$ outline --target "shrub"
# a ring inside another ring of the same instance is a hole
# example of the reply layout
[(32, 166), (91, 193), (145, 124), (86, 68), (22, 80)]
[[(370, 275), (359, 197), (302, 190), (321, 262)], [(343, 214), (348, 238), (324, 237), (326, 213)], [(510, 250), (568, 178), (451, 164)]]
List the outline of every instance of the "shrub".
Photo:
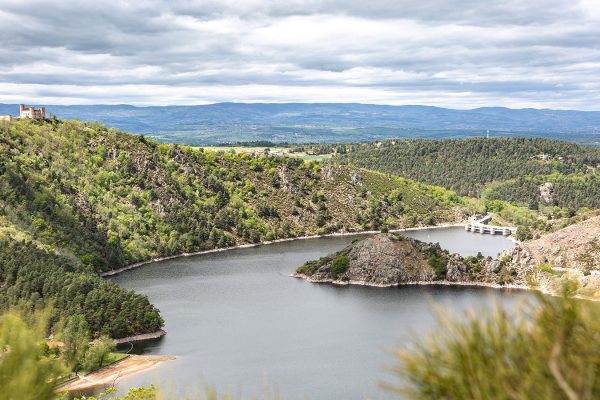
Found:
[(434, 269), (435, 273), (435, 280), (441, 280), (445, 278), (447, 271), (447, 261), (445, 258), (433, 255), (428, 260), (428, 264)]
[(515, 313), (508, 313), (499, 307), (492, 315), (474, 314), (466, 320), (462, 319), (442, 323), (427, 339), (419, 338), (398, 352), (398, 363), (393, 369), (398, 378), (398, 384), (387, 385), (388, 389), (409, 399), (583, 399), (600, 398), (600, 387), (597, 383), (600, 378), (600, 320), (597, 309), (572, 298), (575, 288), (570, 283), (565, 286), (562, 298), (539, 295), (536, 302), (530, 303), (527, 309)]
[(321, 265), (322, 261), (323, 260), (313, 260), (305, 263), (296, 269), (296, 273), (303, 274), (309, 276), (315, 273)]
[(83, 369), (87, 371), (93, 371), (98, 369), (102, 367), (107, 357), (107, 355), (115, 349), (115, 342), (107, 336), (103, 336), (99, 338), (94, 340), (87, 350), (84, 357), (83, 356), (82, 365)]
[(60, 376), (64, 371), (59, 361), (53, 357), (43, 356), (47, 346), (40, 346), (40, 342), (45, 345), (45, 335), (47, 327), (48, 316), (39, 313), (32, 316), (36, 323), (33, 327), (27, 325), (23, 316), (11, 312), (0, 316), (0, 399), (32, 399), (47, 400), (54, 399), (54, 380)]
[(342, 274), (348, 269), (349, 265), (349, 260), (347, 256), (343, 255), (339, 256), (334, 259), (331, 265), (331, 274), (334, 279), (338, 279), (336, 278), (341, 274)]
[(515, 238), (520, 241), (524, 241), (529, 240), (533, 238), (533, 235), (531, 229), (527, 226), (519, 226), (515, 235)]
[(548, 263), (541, 263), (539, 266), (540, 270), (547, 273), (553, 273), (553, 269), (551, 267)]

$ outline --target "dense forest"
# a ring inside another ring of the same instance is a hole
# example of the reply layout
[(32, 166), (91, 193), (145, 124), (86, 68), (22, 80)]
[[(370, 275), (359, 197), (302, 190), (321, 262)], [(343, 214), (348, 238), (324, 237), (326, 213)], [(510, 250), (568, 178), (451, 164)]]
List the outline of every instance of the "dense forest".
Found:
[[(89, 296), (95, 300), (94, 310), (107, 310), (104, 316), (85, 315), (95, 334), (108, 332), (116, 336), (147, 331), (160, 327), (160, 318), (144, 299), (122, 292), (85, 272), (98, 273), (154, 257), (289, 237), (336, 232), (436, 224), (464, 219), (471, 205), (453, 192), (381, 173), (343, 165), (319, 164), (286, 157), (259, 156), (209, 151), (199, 148), (157, 143), (144, 137), (122, 133), (99, 124), (56, 120), (50, 121), (17, 121), (0, 134), (0, 237), (4, 237), (8, 246), (36, 247), (51, 257), (61, 257), (53, 263), (38, 263), (31, 257), (3, 259), (1, 283), (4, 308), (22, 299), (34, 305), (39, 296), (45, 302), (54, 301), (60, 315), (84, 308)], [(126, 305), (140, 301), (140, 313), (128, 314), (112, 305), (111, 295)], [(66, 290), (74, 300), (66, 303)], [(62, 279), (66, 284), (61, 287), (54, 283)], [(25, 283), (37, 276), (35, 285)], [(106, 317), (116, 320), (106, 324)], [(13, 278), (4, 276), (10, 270)]]
[(15, 307), (24, 308), (27, 312), (32, 312), (50, 307), (53, 311), (52, 322), (56, 325), (79, 315), (83, 317), (92, 332), (117, 338), (144, 332), (156, 331), (162, 327), (163, 322), (157, 310), (151, 305), (146, 297), (123, 289), (113, 283), (81, 269), (81, 265), (65, 257), (49, 253), (28, 242), (20, 242), (0, 238), (0, 310)]
[[(362, 145), (344, 146), (347, 153), (339, 158), (359, 166), (399, 175), (426, 183), (445, 187), (463, 195), (476, 197), (488, 194), (490, 199), (498, 199), (536, 208), (540, 205), (555, 205), (565, 208), (577, 209), (583, 207), (600, 208), (600, 181), (597, 171), (600, 161), (600, 148), (583, 146), (568, 142), (534, 138), (473, 138), (456, 140), (407, 140), (391, 141)], [(548, 182), (552, 184), (547, 187), (551, 195), (543, 197), (544, 190), (539, 187)]]
[(600, 173), (595, 173), (565, 175), (557, 173), (545, 176), (527, 176), (496, 183), (489, 185), (484, 192), (484, 197), (492, 200), (496, 199), (524, 205), (537, 210), (541, 205), (556, 206), (573, 211), (582, 208), (596, 209), (600, 208)]

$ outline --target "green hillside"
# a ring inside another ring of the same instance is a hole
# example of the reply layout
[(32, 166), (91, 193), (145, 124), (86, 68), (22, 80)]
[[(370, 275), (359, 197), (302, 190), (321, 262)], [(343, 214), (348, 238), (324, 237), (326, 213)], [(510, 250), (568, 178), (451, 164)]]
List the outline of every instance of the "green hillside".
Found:
[(115, 338), (156, 331), (162, 327), (163, 322), (157, 309), (151, 305), (146, 297), (123, 289), (111, 282), (82, 270), (81, 266), (69, 259), (40, 249), (31, 242), (21, 242), (0, 237), (0, 310), (5, 310), (11, 307), (18, 307), (27, 313), (47, 307), (53, 307), (53, 321), (58, 325), (70, 318), (79, 315), (83, 316), (91, 331), (96, 334), (105, 334)]
[[(99, 124), (70, 121), (36, 122), (19, 120), (0, 135), (0, 235), (8, 248), (38, 249), (55, 258), (57, 264), (70, 274), (80, 274), (87, 284), (73, 286), (71, 296), (78, 300), (67, 304), (58, 300), (59, 314), (68, 310), (85, 309), (93, 293), (100, 305), (110, 297), (103, 295), (114, 288), (90, 277), (97, 273), (155, 257), (289, 237), (336, 232), (435, 224), (462, 219), (468, 211), (461, 198), (452, 192), (401, 178), (343, 165), (319, 164), (286, 157), (249, 156), (160, 143), (142, 137), (111, 130)], [(5, 297), (0, 303), (4, 308), (22, 299), (30, 302), (60, 299), (62, 289), (48, 290), (50, 277), (59, 272), (37, 274), (37, 284), (10, 293), (10, 287), (17, 284), (19, 269), (25, 267), (39, 272), (39, 266), (24, 255), (30, 250), (15, 251), (9, 260), (2, 260), (1, 295)], [(94, 319), (103, 317), (86, 314), (90, 326), (119, 335), (144, 332), (159, 327), (161, 320), (148, 303), (148, 313), (124, 316), (125, 326), (99, 325)], [(108, 321), (118, 317), (116, 310)]]
[[(361, 145), (346, 146), (350, 152), (341, 158), (358, 166), (396, 174), (453, 190), (462, 195), (481, 196), (488, 194), (490, 199), (497, 199), (535, 208), (546, 205), (577, 209), (582, 207), (600, 208), (600, 182), (597, 171), (600, 161), (600, 148), (583, 146), (568, 142), (535, 138), (473, 138), (468, 139), (434, 140), (403, 140)], [(550, 198), (543, 199), (540, 195), (540, 186), (547, 182), (553, 183)], [(485, 191), (493, 186), (493, 190)]]

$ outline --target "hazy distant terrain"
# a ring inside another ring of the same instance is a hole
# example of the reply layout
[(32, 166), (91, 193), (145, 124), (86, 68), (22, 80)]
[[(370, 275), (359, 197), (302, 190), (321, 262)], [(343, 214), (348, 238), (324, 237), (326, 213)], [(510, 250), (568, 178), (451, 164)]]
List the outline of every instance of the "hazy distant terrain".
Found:
[[(304, 142), (341, 143), (368, 141), (389, 138), (429, 138), (482, 136), (489, 130), (491, 136), (534, 136), (568, 140), (588, 144), (600, 144), (600, 111), (569, 111), (538, 109), (481, 108), (470, 110), (458, 110), (425, 106), (397, 106), (354, 104), (320, 104), (298, 103), (274, 104), (219, 103), (210, 105), (137, 107), (126, 105), (47, 106), (47, 112), (63, 119), (75, 118), (86, 121), (99, 121), (109, 126), (136, 133), (144, 134), (163, 141), (197, 145), (230, 142), (264, 140), (279, 142), (300, 143)], [(18, 105), (0, 104), (0, 114), (17, 114)]]

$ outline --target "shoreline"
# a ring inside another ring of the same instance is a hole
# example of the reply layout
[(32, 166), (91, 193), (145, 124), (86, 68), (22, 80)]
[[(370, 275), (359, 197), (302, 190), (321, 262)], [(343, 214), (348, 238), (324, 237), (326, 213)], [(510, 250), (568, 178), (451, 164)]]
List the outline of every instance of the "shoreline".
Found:
[[(158, 257), (132, 264), (113, 270), (104, 272), (99, 275), (101, 277), (109, 277), (117, 275), (127, 271), (139, 268), (148, 264), (185, 257), (189, 257), (217, 253), (233, 250), (258, 247), (272, 244), (302, 240), (332, 237), (339, 237), (364, 235), (381, 233), (375, 229), (370, 231), (346, 232), (338, 232), (320, 235), (311, 235), (289, 238), (276, 239), (271, 241), (265, 241), (257, 243), (250, 243), (195, 252), (187, 253), (187, 252), (169, 256)], [(455, 227), (462, 227), (465, 223), (448, 223), (433, 226), (429, 226), (406, 228), (392, 229), (388, 231), (391, 233), (397, 233), (402, 232)]]
[(157, 331), (143, 334), (135, 335), (117, 339), (114, 339), (115, 345), (119, 345), (127, 343), (132, 343), (161, 338), (166, 335), (166, 331), (160, 329)]
[[(319, 280), (313, 279), (305, 274), (291, 273), (290, 277), (303, 280), (309, 283), (320, 284), (326, 284), (342, 286), (347, 286), (351, 285), (383, 288), (409, 286), (449, 286), (482, 287), (494, 289), (510, 289), (532, 291), (547, 295), (554, 297), (561, 297), (561, 294), (552, 291), (546, 286), (533, 286), (510, 284), (506, 285), (502, 285), (486, 282), (462, 281), (457, 282), (444, 280), (442, 281), (414, 281), (389, 284), (379, 284), (370, 282), (353, 280), (347, 281)], [(573, 298), (586, 301), (596, 302), (600, 302), (600, 298), (590, 297), (579, 295), (574, 295)]]
[(67, 392), (71, 393), (84, 392), (98, 388), (105, 388), (115, 386), (121, 378), (139, 373), (153, 368), (166, 361), (175, 360), (177, 357), (162, 355), (128, 355), (127, 357), (101, 368), (96, 371), (69, 381), (57, 387), (57, 392)]
[(496, 289), (507, 289), (528, 290), (545, 292), (540, 289), (527, 286), (514, 284), (502, 285), (487, 282), (465, 281), (461, 281), (457, 282), (444, 280), (436, 281), (414, 281), (385, 284), (381, 284), (364, 281), (352, 280), (348, 281), (318, 280), (312, 279), (307, 275), (294, 273), (289, 275), (291, 277), (304, 280), (310, 283), (323, 284), (330, 284), (342, 286), (351, 285), (374, 287), (384, 288), (389, 287), (414, 286), (431, 286), (435, 285), (444, 286), (461, 286), (484, 287)]

